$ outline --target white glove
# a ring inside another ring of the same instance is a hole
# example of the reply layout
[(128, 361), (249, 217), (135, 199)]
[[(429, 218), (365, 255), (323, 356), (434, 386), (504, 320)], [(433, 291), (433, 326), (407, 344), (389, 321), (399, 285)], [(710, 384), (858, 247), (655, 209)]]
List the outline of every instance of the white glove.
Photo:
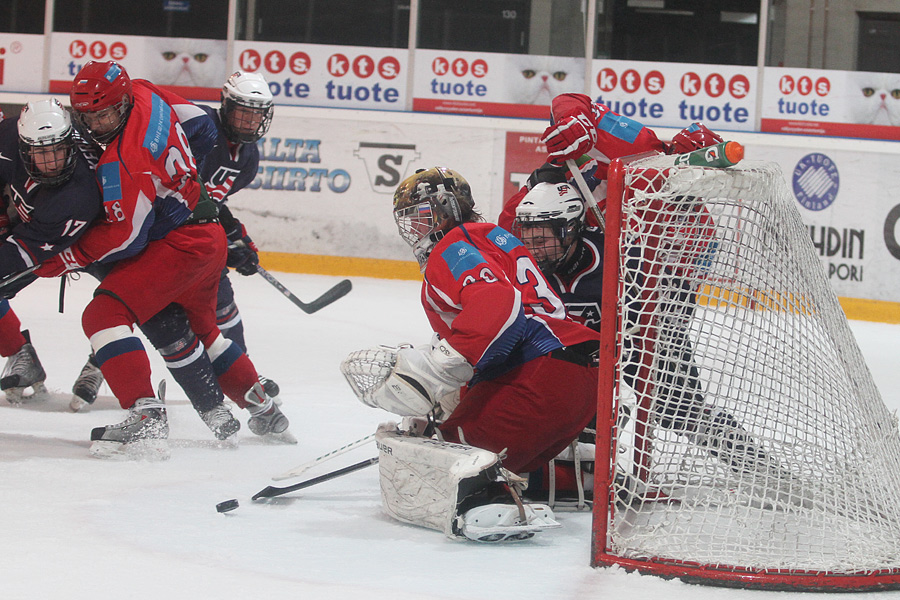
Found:
[[(427, 406), (427, 410), (414, 416), (421, 416), (428, 413), (436, 406), (440, 405), (445, 419), (458, 406), (460, 387), (473, 377), (474, 370), (464, 357), (444, 340), (436, 340), (430, 348), (409, 348), (398, 350), (396, 365), (386, 384), (396, 383), (403, 391), (403, 396), (409, 398), (408, 404), (413, 404), (423, 407)], [(410, 402), (415, 398), (418, 402)]]
[(384, 346), (352, 353), (342, 363), (341, 370), (357, 396), (364, 404), (403, 416), (419, 417), (427, 415), (439, 404), (446, 418), (459, 402), (459, 388), (473, 377), (474, 371), (466, 359), (445, 342), (436, 338), (431, 345), (420, 348), (405, 347), (393, 348)]

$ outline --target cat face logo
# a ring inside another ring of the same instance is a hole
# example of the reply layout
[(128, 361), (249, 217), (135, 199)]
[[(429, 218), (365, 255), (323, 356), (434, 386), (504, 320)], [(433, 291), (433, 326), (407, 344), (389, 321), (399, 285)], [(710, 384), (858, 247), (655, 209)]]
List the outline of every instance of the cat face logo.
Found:
[(406, 178), (409, 165), (421, 156), (414, 144), (400, 144), (359, 142), (358, 148), (354, 152), (354, 156), (362, 160), (365, 165), (370, 186), (375, 192), (385, 194), (393, 194), (400, 182)]
[(839, 189), (840, 179), (836, 164), (826, 155), (819, 153), (812, 153), (802, 157), (795, 167), (792, 174), (792, 185), (795, 198), (804, 208), (814, 211), (819, 211), (828, 208), (835, 200)]

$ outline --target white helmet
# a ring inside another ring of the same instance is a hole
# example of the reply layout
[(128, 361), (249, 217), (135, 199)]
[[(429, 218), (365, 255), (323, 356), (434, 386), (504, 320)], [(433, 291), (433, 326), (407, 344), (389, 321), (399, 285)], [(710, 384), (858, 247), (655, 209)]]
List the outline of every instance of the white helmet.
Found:
[[(20, 155), (29, 176), (36, 181), (48, 185), (57, 185), (67, 180), (75, 170), (76, 160), (72, 122), (69, 114), (55, 98), (26, 103), (21, 112), (18, 120), (19, 148)], [(53, 156), (56, 151), (65, 152), (60, 157)]]
[(267, 132), (271, 123), (274, 108), (272, 95), (265, 78), (262, 74), (237, 71), (228, 78), (223, 87), (221, 98), (220, 118), (225, 129), (226, 138), (233, 143), (255, 143)]
[[(568, 183), (546, 183), (542, 182), (535, 185), (522, 199), (516, 209), (516, 216), (512, 232), (520, 238), (534, 256), (539, 267), (545, 274), (553, 273), (567, 258), (585, 224), (585, 204), (577, 189)], [(557, 242), (550, 246), (544, 244), (545, 232), (546, 228), (550, 231)]]

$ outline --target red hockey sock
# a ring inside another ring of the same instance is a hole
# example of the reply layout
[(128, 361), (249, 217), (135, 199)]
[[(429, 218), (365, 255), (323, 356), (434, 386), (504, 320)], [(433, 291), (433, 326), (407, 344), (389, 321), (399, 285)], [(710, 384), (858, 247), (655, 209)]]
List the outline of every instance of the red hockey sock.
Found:
[(3, 300), (0, 304), (0, 356), (5, 358), (13, 355), (17, 353), (27, 341), (21, 332), (21, 323), (7, 301)]
[(253, 364), (245, 353), (241, 353), (230, 365), (225, 371), (218, 376), (219, 383), (224, 393), (241, 408), (245, 408), (249, 405), (244, 398), (244, 396), (254, 384), (258, 383), (258, 375)]
[(128, 309), (119, 301), (111, 296), (102, 294), (95, 297), (86, 307), (82, 317), (83, 330), (90, 340), (98, 364), (110, 388), (122, 407), (126, 409), (134, 405), (136, 399), (156, 397), (151, 381), (151, 369), (149, 359), (140, 339), (133, 334), (133, 317)]

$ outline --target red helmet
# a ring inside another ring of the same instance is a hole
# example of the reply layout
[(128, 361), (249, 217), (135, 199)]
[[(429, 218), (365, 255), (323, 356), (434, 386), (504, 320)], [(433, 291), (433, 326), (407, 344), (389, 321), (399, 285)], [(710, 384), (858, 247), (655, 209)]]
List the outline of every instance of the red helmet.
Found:
[(99, 142), (106, 143), (115, 137), (124, 125), (133, 101), (132, 83), (125, 69), (115, 61), (89, 61), (76, 75), (70, 94), (71, 105), (78, 116), (87, 113), (95, 113), (111, 108), (120, 120), (114, 131), (105, 132), (99, 135), (92, 131)]

